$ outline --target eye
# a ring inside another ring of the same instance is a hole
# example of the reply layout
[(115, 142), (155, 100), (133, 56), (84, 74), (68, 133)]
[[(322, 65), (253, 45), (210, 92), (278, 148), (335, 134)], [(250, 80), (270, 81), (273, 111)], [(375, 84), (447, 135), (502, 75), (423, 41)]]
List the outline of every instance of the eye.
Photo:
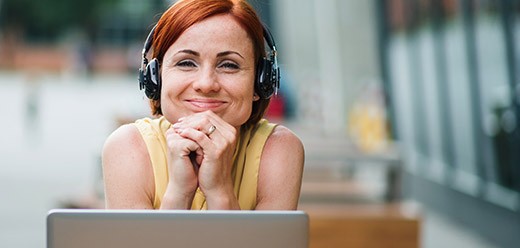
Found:
[(177, 67), (186, 68), (192, 68), (196, 67), (196, 65), (193, 61), (189, 60), (181, 60), (183, 61), (179, 61), (176, 65)]
[(227, 70), (236, 70), (240, 69), (239, 65), (233, 62), (227, 61), (223, 62), (219, 65), (219, 69), (220, 68)]

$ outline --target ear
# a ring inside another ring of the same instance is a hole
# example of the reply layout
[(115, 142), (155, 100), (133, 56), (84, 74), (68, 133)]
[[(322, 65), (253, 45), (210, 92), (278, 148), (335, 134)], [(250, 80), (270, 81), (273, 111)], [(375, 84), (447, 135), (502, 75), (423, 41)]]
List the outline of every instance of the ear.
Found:
[(253, 97), (253, 101), (257, 101), (261, 98), (255, 93)]

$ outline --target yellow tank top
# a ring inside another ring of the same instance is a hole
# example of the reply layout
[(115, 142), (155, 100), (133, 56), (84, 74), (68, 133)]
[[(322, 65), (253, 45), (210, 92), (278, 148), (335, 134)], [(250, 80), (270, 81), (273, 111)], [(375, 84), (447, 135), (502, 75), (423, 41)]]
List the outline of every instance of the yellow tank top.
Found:
[[(246, 130), (243, 127), (240, 132), (233, 158), (234, 163), (232, 173), (232, 178), (234, 182), (234, 192), (239, 202), (241, 210), (252, 210), (256, 208), (257, 186), (258, 172), (260, 160), (264, 145), (267, 139), (276, 125), (270, 123), (263, 118), (258, 124)], [(165, 135), (166, 130), (172, 125), (163, 117), (155, 119), (145, 118), (137, 120), (134, 124), (138, 129), (145, 142), (152, 163), (155, 180), (155, 195), (153, 205), (155, 209), (159, 208), (168, 183), (167, 147)], [(195, 195), (191, 208), (195, 210), (207, 209), (205, 198), (199, 187)]]

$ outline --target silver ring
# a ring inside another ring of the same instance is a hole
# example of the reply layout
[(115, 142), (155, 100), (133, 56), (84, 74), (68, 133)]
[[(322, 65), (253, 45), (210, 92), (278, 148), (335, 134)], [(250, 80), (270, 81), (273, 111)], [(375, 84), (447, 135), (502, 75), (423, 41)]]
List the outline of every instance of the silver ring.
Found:
[(207, 136), (209, 136), (216, 130), (216, 126), (212, 125), (208, 130)]

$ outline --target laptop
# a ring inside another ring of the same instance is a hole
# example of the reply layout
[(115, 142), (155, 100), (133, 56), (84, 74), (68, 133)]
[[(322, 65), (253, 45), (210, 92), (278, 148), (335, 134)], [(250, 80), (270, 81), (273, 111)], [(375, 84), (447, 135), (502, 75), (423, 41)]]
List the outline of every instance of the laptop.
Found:
[(47, 214), (47, 248), (80, 248), (93, 247), (100, 248), (104, 247), (117, 248), (167, 248), (171, 247), (208, 248), (217, 248), (221, 247), (230, 248), (257, 248), (261, 247), (278, 248), (308, 248), (308, 215), (301, 211), (201, 211), (177, 210), (128, 210), (54, 209)]

